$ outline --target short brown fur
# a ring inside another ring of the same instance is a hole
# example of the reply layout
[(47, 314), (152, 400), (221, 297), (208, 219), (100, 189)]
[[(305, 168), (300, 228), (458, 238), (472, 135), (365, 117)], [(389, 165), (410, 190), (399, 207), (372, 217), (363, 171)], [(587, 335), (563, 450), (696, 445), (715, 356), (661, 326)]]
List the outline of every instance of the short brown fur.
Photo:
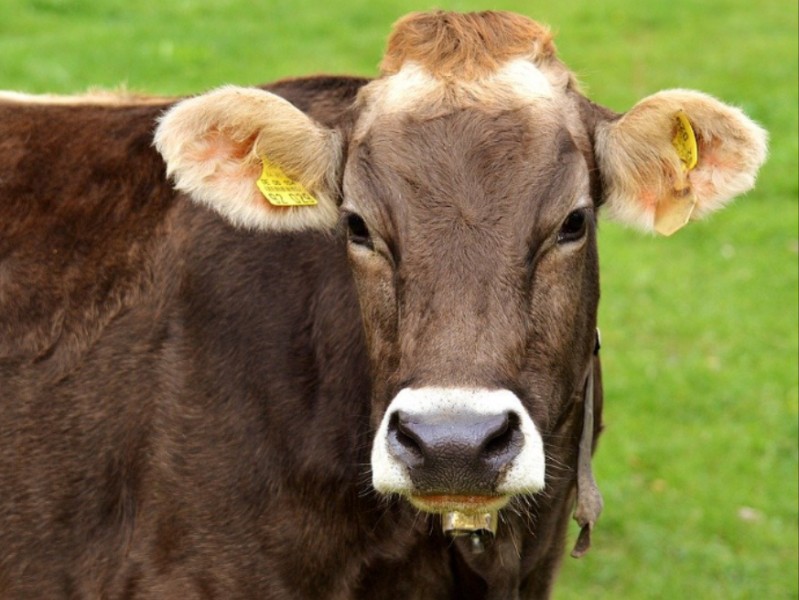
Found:
[(386, 53), (380, 68), (384, 76), (398, 72), (406, 61), (416, 62), (437, 77), (473, 80), (490, 74), (507, 61), (514, 58), (526, 58), (536, 63), (555, 55), (555, 48), (550, 31), (545, 27), (526, 17), (509, 13), (491, 11), (461, 14), (440, 12), (414, 13), (398, 21), (389, 39)]

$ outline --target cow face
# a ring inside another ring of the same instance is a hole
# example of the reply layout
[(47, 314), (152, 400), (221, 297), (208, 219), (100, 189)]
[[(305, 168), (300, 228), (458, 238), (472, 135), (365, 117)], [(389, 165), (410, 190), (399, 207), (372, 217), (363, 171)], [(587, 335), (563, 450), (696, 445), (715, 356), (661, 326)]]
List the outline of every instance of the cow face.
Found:
[[(495, 512), (514, 496), (542, 491), (547, 481), (547, 437), (582, 388), (594, 338), (598, 293), (596, 214), (603, 203), (614, 217), (647, 229), (670, 232), (750, 187), (765, 153), (765, 134), (738, 111), (697, 92), (673, 91), (650, 96), (621, 118), (593, 105), (578, 93), (574, 79), (557, 59), (548, 32), (530, 20), (507, 14), (451, 15), (414, 15), (397, 25), (383, 63), (383, 76), (363, 88), (346, 128), (327, 130), (277, 96), (262, 91), (227, 88), (180, 103), (163, 118), (155, 139), (179, 188), (240, 226), (264, 229), (332, 228), (343, 222), (372, 362), (373, 485), (380, 492), (403, 495), (423, 511)], [(264, 200), (256, 185), (265, 158), (318, 199), (315, 206), (275, 206)], [(677, 140), (678, 134), (691, 137), (693, 147)]]
[(593, 341), (598, 290), (594, 216), (586, 158), (579, 150), (559, 108), (545, 97), (520, 108), (463, 107), (430, 117), (405, 112), (378, 117), (351, 142), (344, 177), (343, 217), (348, 229), (348, 249), (370, 344), (375, 386), (373, 416), (377, 433), (372, 452), (373, 483), (379, 491), (407, 495), (419, 508), (449, 510), (468, 501), (499, 505), (512, 495), (538, 491), (544, 486), (545, 462), (541, 431), (548, 431), (581, 384)]

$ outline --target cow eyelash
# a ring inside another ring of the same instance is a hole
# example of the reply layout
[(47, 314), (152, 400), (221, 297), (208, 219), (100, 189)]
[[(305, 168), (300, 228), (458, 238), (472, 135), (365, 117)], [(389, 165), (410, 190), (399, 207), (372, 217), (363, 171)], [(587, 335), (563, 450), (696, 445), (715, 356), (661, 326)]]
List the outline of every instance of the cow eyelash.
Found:
[(348, 213), (345, 218), (347, 233), (347, 238), (350, 243), (373, 249), (373, 244), (369, 230), (364, 221), (360, 216), (354, 213)]
[(557, 241), (562, 244), (576, 241), (582, 238), (586, 234), (589, 217), (587, 208), (580, 208), (572, 211), (564, 221), (558, 233)]

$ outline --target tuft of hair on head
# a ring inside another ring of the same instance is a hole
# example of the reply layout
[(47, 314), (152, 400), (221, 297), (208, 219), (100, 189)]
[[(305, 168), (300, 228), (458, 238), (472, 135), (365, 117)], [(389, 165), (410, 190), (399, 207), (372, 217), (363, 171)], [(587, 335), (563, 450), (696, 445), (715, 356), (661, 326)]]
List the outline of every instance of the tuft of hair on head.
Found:
[(513, 58), (525, 58), (537, 64), (555, 56), (556, 52), (552, 34), (548, 28), (526, 17), (508, 12), (490, 11), (467, 13), (439, 12), (412, 13), (396, 22), (389, 38), (385, 55), (380, 66), (383, 75), (392, 75), (398, 72), (406, 61), (417, 63), (434, 76), (441, 78), (455, 78), (463, 80), (472, 80), (485, 77)]

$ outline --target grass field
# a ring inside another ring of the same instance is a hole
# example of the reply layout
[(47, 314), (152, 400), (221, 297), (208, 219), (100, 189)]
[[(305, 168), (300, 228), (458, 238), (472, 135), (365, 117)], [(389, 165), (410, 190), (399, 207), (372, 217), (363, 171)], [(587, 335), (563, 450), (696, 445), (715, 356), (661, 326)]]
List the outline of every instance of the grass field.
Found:
[(708, 222), (690, 226), (671, 239), (649, 238), (604, 222), (601, 238), (603, 289), (600, 322), (603, 331), (607, 425), (595, 463), (607, 508), (596, 529), (593, 551), (582, 561), (566, 560), (555, 598), (732, 598), (783, 599), (799, 597), (797, 535), (798, 354), (797, 231), (797, 3), (784, 0), (685, 0), (525, 1), (384, 1), (288, 2), (240, 0), (5, 0), (0, 6), (0, 88), (37, 92), (77, 92), (96, 85), (165, 94), (194, 93), (224, 83), (253, 84), (285, 76), (327, 72), (374, 74), (390, 24), (404, 12), (437, 6), (461, 10), (500, 8), (522, 12), (554, 26), (562, 57), (578, 73), (594, 100), (621, 111), (645, 95), (670, 87), (699, 88), (743, 108), (771, 132), (771, 156), (754, 191)]

